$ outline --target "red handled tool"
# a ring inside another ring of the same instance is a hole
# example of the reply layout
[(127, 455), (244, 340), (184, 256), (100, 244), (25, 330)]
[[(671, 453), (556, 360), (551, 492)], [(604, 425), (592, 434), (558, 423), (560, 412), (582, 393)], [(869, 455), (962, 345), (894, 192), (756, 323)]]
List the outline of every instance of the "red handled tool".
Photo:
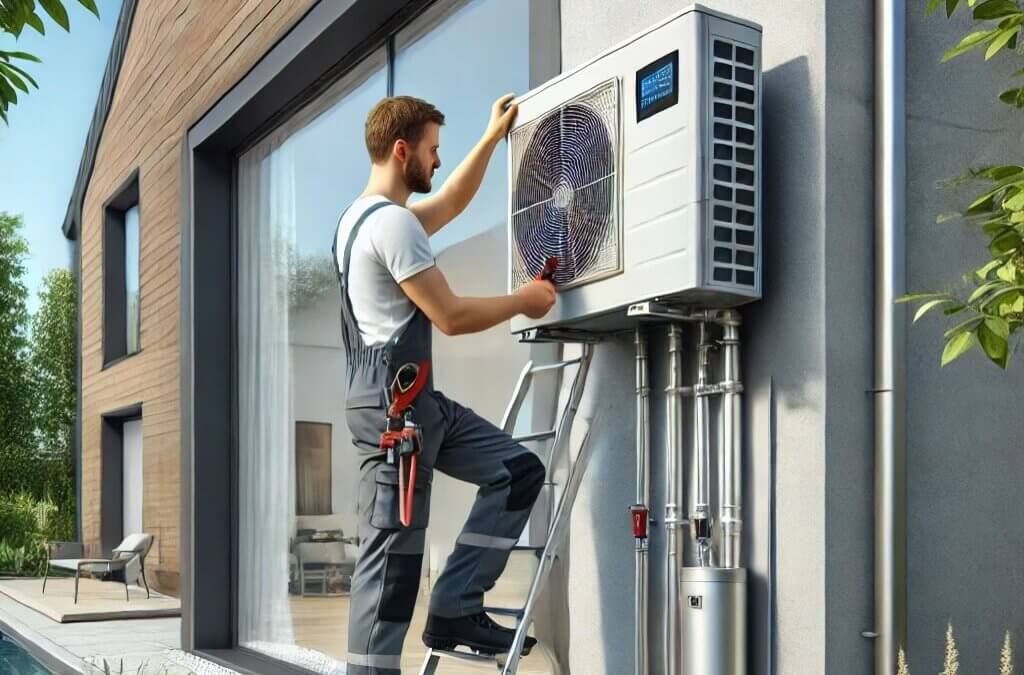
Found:
[(554, 275), (559, 265), (559, 258), (556, 256), (552, 256), (547, 258), (542, 269), (535, 278), (535, 280), (545, 280), (555, 284)]
[(412, 404), (428, 380), (429, 362), (425, 361), (418, 364), (408, 363), (399, 368), (392, 383), (390, 391), (386, 430), (381, 436), (380, 447), (387, 455), (388, 464), (398, 464), (399, 484), (399, 520), (404, 527), (409, 527), (413, 516), (414, 494), (418, 464), (418, 456), (422, 447), (422, 428), (412, 420)]

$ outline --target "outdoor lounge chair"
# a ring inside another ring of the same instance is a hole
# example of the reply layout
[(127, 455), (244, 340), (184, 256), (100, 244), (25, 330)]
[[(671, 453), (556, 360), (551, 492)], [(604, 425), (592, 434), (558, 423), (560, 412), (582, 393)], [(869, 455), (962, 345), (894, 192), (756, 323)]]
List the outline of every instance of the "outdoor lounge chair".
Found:
[(123, 572), (126, 596), (126, 601), (130, 600), (128, 588), (127, 566), (137, 558), (140, 566), (142, 579), (147, 593), (147, 599), (151, 596), (145, 574), (145, 559), (151, 549), (154, 539), (151, 534), (130, 534), (112, 552), (110, 559), (89, 558), (52, 558), (54, 551), (57, 556), (83, 554), (83, 547), (81, 543), (59, 542), (51, 542), (48, 548), (48, 558), (43, 583), (43, 594), (51, 566), (75, 571), (75, 586), (74, 601), (77, 605), (79, 582), (82, 571)]

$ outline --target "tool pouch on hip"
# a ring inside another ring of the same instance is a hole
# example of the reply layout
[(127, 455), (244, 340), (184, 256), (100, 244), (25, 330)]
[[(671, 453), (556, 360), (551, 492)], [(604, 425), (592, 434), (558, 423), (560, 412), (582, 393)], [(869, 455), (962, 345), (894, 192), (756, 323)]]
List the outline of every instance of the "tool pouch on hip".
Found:
[[(376, 469), (375, 482), (375, 493), (370, 523), (374, 527), (381, 530), (398, 529), (402, 528), (399, 512), (399, 502), (400, 498), (398, 466), (381, 462)], [(431, 477), (428, 472), (421, 470), (417, 474), (417, 482), (414, 490), (412, 519), (408, 529), (423, 529), (427, 527), (429, 520), (430, 490)]]

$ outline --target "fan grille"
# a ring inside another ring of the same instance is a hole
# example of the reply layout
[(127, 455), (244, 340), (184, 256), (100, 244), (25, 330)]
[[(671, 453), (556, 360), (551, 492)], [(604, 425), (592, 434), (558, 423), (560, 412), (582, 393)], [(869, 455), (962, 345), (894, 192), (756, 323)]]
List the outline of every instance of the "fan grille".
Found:
[(562, 288), (583, 284), (620, 271), (621, 263), (618, 218), (618, 126), (619, 104), (617, 80), (610, 80), (557, 109), (513, 131), (510, 137), (512, 164), (510, 287), (514, 290), (533, 279), (550, 255), (560, 258), (554, 281)]

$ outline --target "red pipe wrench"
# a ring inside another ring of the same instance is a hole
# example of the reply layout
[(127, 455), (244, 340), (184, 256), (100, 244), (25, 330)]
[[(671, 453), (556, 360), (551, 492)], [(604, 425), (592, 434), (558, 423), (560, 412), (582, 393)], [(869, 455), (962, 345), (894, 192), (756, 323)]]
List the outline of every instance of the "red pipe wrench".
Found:
[(399, 368), (390, 387), (386, 429), (380, 440), (380, 449), (387, 453), (387, 464), (398, 465), (399, 483), (399, 519), (404, 528), (411, 525), (413, 513), (413, 501), (418, 463), (418, 456), (422, 447), (422, 428), (412, 420), (412, 403), (425, 385), (428, 379), (430, 365), (428, 361), (417, 363), (407, 363)]

